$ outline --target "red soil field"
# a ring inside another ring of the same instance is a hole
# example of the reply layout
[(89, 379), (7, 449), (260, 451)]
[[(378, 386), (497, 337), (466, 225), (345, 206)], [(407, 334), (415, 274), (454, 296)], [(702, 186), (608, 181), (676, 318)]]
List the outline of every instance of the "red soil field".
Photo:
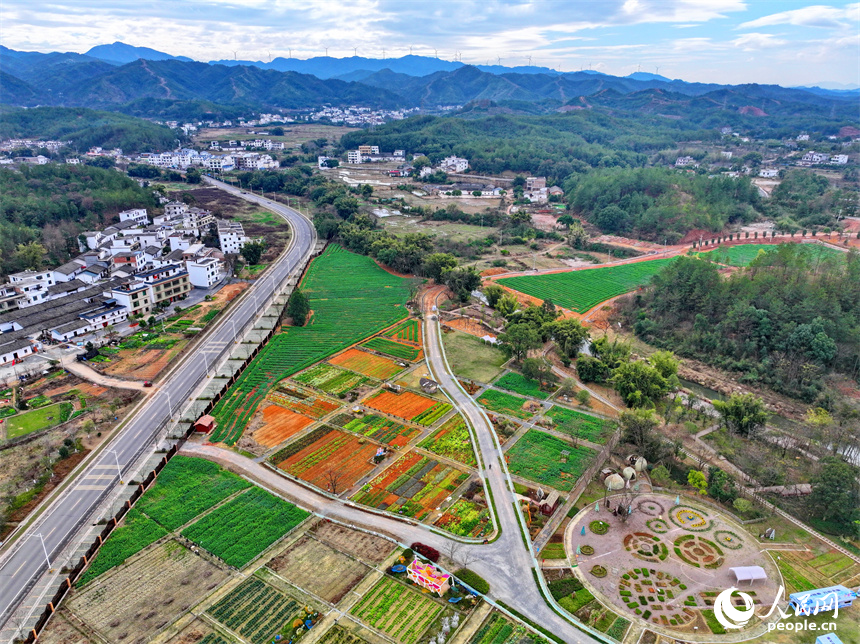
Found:
[(336, 488), (335, 493), (347, 490), (374, 468), (372, 461), (377, 449), (376, 444), (349, 433), (337, 430), (333, 430), (320, 439), (278, 464), (279, 468), (320, 488), (331, 491), (332, 478), (336, 476)]
[(408, 391), (404, 391), (399, 394), (389, 391), (382, 391), (371, 399), (364, 401), (364, 405), (391, 415), (410, 420), (437, 404), (438, 401)]
[(397, 364), (391, 360), (354, 348), (352, 348), (328, 360), (329, 364), (339, 366), (381, 380), (385, 380), (402, 370)]
[(315, 421), (313, 419), (275, 405), (269, 405), (263, 409), (264, 425), (254, 432), (253, 439), (258, 443), (266, 447), (273, 447), (299, 432)]

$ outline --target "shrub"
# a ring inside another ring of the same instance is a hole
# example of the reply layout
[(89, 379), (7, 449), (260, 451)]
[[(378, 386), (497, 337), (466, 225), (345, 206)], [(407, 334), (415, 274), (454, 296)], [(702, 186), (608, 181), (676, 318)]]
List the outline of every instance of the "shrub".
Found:
[(550, 582), (548, 585), (550, 592), (554, 599), (558, 600), (582, 589), (583, 587), (582, 583), (577, 578), (568, 578)]
[(439, 551), (432, 547), (415, 541), (410, 547), (415, 552), (433, 562), (438, 562), (440, 555)]
[(490, 584), (476, 573), (466, 568), (461, 568), (454, 574), (458, 579), (478, 592), (482, 594), (487, 594), (490, 589)]

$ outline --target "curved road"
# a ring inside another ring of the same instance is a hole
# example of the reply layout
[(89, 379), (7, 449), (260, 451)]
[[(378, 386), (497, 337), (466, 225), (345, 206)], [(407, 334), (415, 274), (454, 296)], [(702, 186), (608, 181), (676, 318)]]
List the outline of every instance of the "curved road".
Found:
[(256, 282), (228, 314), (166, 379), (155, 394), (149, 397), (119, 433), (54, 501), (48, 508), (19, 538), (0, 563), (0, 625), (5, 624), (18, 605), (47, 569), (46, 554), (54, 565), (54, 558), (73, 539), (80, 528), (95, 518), (94, 513), (100, 504), (120, 483), (119, 469), (126, 475), (141, 455), (152, 447), (159, 431), (168, 423), (172, 414), (180, 409), (206, 375), (209, 368), (228, 351), (234, 340), (234, 329), (243, 329), (258, 313), (255, 302), (265, 303), (278, 287), (310, 254), (316, 241), (316, 233), (310, 221), (295, 210), (258, 196), (246, 193), (206, 177), (208, 183), (242, 198), (256, 203), (283, 217), (292, 226), (291, 246), (271, 267), (265, 276)]

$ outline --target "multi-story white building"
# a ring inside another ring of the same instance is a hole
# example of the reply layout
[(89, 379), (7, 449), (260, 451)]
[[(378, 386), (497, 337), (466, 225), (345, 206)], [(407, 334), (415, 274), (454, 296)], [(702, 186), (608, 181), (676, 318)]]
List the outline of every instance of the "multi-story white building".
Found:
[(150, 297), (153, 305), (157, 305), (162, 302), (174, 302), (185, 296), (191, 289), (191, 285), (188, 279), (188, 271), (180, 264), (171, 264), (139, 274), (138, 277), (148, 284), (150, 288)]
[(205, 164), (208, 169), (214, 172), (227, 172), (232, 171), (235, 167), (233, 156), (226, 155), (224, 156), (212, 156), (207, 159)]
[(143, 227), (149, 224), (149, 220), (147, 210), (144, 208), (137, 208), (123, 211), (119, 213), (119, 217), (120, 221), (132, 221), (139, 226)]
[(439, 168), (445, 172), (450, 173), (458, 173), (465, 172), (469, 167), (469, 163), (467, 159), (461, 158), (454, 156), (450, 156), (442, 160), (439, 165)]
[(243, 227), (240, 222), (225, 220), (217, 220), (217, 229), (219, 240), (219, 245), (222, 251), (227, 254), (238, 254), (244, 245), (251, 240), (245, 235)]
[(189, 280), (194, 287), (203, 288), (209, 288), (216, 284), (222, 276), (223, 270), (223, 263), (219, 260), (213, 257), (205, 257), (207, 258), (194, 259), (186, 261), (186, 267), (188, 272)]
[(347, 164), (362, 164), (362, 153), (357, 150), (353, 151), (347, 151)]
[(144, 315), (152, 312), (152, 302), (150, 290), (150, 285), (138, 278), (123, 285), (105, 292), (105, 296), (112, 298), (127, 309), (129, 316), (140, 314)]

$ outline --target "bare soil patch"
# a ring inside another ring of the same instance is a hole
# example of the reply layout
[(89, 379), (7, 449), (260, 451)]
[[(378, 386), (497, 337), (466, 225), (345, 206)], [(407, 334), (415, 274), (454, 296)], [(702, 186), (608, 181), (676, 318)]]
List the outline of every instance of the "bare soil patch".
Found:
[(61, 610), (53, 616), (39, 637), (39, 642), (50, 644), (89, 644), (92, 640), (86, 636), (72, 624), (65, 614), (66, 610)]
[(263, 420), (263, 425), (253, 433), (252, 437), (258, 443), (266, 447), (273, 447), (296, 434), (309, 425), (316, 422), (312, 419), (277, 405), (269, 405), (262, 410)]
[(337, 604), (349, 591), (361, 581), (371, 569), (364, 564), (309, 536), (305, 536), (269, 562), (268, 567), (293, 583), (333, 604)]
[(324, 521), (316, 525), (312, 531), (319, 540), (323, 541), (338, 550), (374, 565), (382, 563), (394, 549), (394, 545), (385, 539), (333, 523)]

